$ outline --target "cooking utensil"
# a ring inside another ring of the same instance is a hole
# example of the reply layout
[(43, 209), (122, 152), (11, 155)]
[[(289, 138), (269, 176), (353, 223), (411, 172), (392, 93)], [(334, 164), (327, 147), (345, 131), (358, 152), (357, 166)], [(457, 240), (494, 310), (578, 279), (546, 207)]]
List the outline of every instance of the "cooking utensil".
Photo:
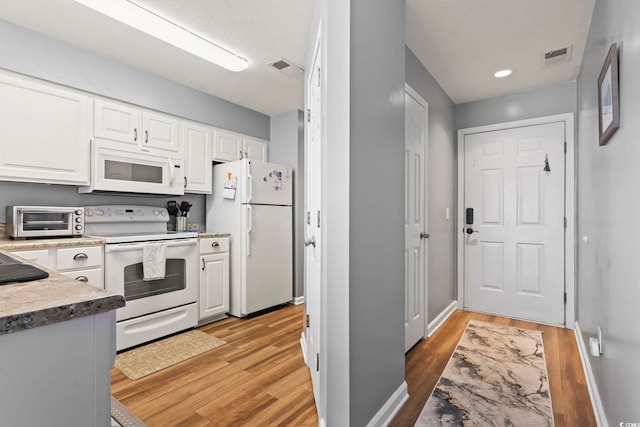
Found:
[(190, 209), (193, 205), (189, 203), (186, 201), (182, 201), (180, 205), (180, 210), (182, 211), (181, 216), (182, 216), (186, 217)]
[(168, 201), (167, 204), (167, 210), (170, 216), (177, 216), (179, 210), (177, 206), (177, 202), (175, 201)]

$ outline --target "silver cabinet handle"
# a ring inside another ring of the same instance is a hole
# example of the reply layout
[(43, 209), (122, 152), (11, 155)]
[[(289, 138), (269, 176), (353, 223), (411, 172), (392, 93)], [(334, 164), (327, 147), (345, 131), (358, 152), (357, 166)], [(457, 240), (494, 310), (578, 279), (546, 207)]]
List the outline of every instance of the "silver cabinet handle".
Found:
[(205, 269), (205, 262), (204, 258), (201, 258), (202, 265), (201, 270), (204, 271)]
[(72, 258), (75, 260), (84, 260), (88, 259), (88, 258), (87, 254), (83, 253), (78, 253)]
[(244, 153), (244, 157), (247, 158), (248, 158), (248, 154), (246, 150)]
[(187, 181), (188, 183), (187, 178), (185, 175), (184, 180), (184, 188), (187, 188)]
[(75, 278), (76, 281), (85, 282), (85, 283), (88, 282), (88, 278), (85, 276), (79, 276)]
[(148, 143), (149, 135), (148, 131), (146, 129), (145, 131), (145, 143)]
[(218, 242), (216, 241), (215, 241), (210, 245), (215, 248), (215, 247), (219, 247), (220, 246)]
[(243, 159), (243, 152), (241, 151), (239, 152), (240, 158), (241, 159)]
[(310, 246), (310, 245), (314, 247), (314, 248), (316, 247), (316, 243), (315, 236), (313, 236), (309, 239), (305, 239), (304, 244), (306, 246)]
[(134, 141), (138, 141), (137, 140), (138, 135), (137, 128), (134, 128)]

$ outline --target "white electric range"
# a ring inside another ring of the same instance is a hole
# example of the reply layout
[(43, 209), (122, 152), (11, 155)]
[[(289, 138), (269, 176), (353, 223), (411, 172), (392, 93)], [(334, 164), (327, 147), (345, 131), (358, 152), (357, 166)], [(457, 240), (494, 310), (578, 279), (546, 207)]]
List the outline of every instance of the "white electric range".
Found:
[[(198, 325), (198, 282), (199, 278), (198, 263), (199, 255), (197, 234), (192, 232), (167, 232), (168, 211), (164, 208), (134, 205), (104, 205), (85, 207), (85, 235), (102, 238), (105, 242), (105, 289), (123, 295), (126, 301), (126, 306), (116, 311), (117, 351), (131, 347)], [(166, 260), (164, 279), (144, 280), (144, 253), (146, 245), (162, 245)]]

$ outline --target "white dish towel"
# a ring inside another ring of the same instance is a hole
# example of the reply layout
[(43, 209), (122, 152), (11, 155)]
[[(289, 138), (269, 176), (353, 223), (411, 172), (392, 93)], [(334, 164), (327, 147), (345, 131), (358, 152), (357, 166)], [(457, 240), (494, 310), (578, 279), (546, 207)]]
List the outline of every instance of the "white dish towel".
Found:
[(147, 243), (143, 248), (143, 280), (146, 281), (165, 279), (166, 253), (166, 243)]

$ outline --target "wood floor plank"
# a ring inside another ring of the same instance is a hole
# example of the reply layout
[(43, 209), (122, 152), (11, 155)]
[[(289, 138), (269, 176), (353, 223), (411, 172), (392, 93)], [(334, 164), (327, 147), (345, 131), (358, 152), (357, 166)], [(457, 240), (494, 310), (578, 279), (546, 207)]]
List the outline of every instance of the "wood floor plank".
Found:
[[(318, 426), (318, 421), (308, 367), (304, 365), (299, 342), (303, 326), (303, 306), (289, 305), (241, 319), (231, 317), (197, 329), (227, 341), (225, 345), (141, 379), (132, 381), (113, 368), (111, 376), (113, 395), (151, 427), (160, 426), (200, 427), (219, 426)], [(574, 336), (571, 330), (461, 310), (456, 310), (431, 338), (421, 341), (405, 355), (405, 374), (410, 397), (390, 425), (404, 427), (413, 425), (451, 356), (469, 320), (473, 319), (543, 331), (543, 336), (554, 416), (556, 426), (596, 426)]]
[(405, 378), (407, 382), (410, 396), (408, 400), (389, 425), (395, 427), (413, 426), (454, 350), (469, 320), (474, 319), (492, 323), (542, 331), (554, 417), (556, 427), (596, 426), (577, 348), (572, 330), (486, 314), (460, 310), (456, 310), (432, 337), (422, 341), (406, 354)]

